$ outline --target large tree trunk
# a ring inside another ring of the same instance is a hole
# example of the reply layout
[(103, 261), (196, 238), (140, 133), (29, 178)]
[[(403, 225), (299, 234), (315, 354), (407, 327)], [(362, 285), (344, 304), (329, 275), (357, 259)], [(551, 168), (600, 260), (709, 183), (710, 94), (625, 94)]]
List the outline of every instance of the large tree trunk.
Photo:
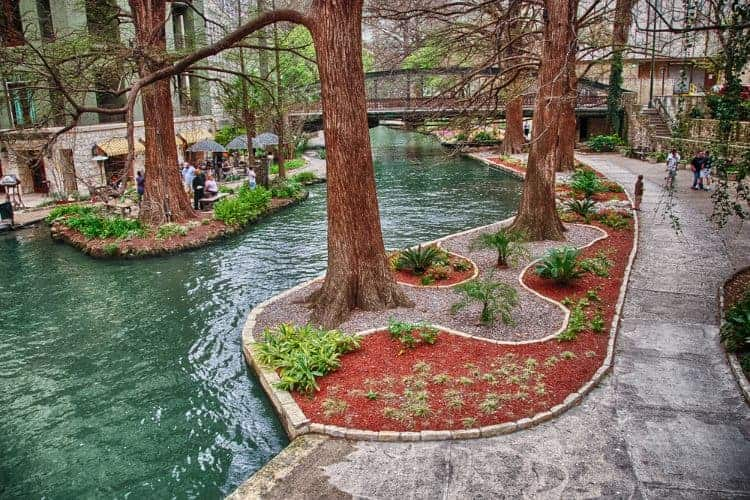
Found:
[(608, 120), (615, 134), (621, 135), (623, 130), (622, 115), (622, 92), (621, 87), (623, 80), (622, 74), (623, 66), (623, 54), (628, 42), (628, 36), (632, 20), (632, 11), (634, 0), (617, 0), (615, 8), (615, 16), (613, 26), (613, 54), (611, 61), (609, 83), (609, 90), (607, 103), (608, 109)]
[(507, 155), (521, 153), (525, 142), (525, 138), (523, 132), (523, 96), (520, 95), (511, 99), (506, 105), (505, 113), (506, 121), (506, 126), (505, 135), (502, 145), (502, 152)]
[(320, 76), (327, 151), (328, 243), (328, 270), (321, 290), (311, 298), (313, 303), (313, 320), (325, 327), (332, 327), (341, 323), (354, 309), (377, 310), (413, 305), (389, 271), (383, 244), (367, 120), (363, 66), (361, 56), (361, 28), (362, 0), (315, 0), (310, 11), (314, 17), (312, 21), (312, 34), (316, 49)]
[(533, 240), (542, 240), (547, 239), (562, 240), (564, 228), (557, 214), (555, 203), (555, 174), (557, 166), (561, 160), (560, 128), (564, 126), (563, 106), (569, 73), (565, 68), (569, 52), (575, 50), (576, 41), (575, 30), (575, 20), (577, 8), (577, 0), (545, 0), (546, 19), (544, 29), (544, 43), (538, 77), (538, 90), (533, 118), (533, 136), (522, 197), (518, 214), (513, 224), (513, 228), (525, 231), (528, 237)]
[(576, 54), (574, 49), (575, 45), (566, 58), (565, 67), (567, 74), (565, 93), (565, 97), (562, 104), (562, 123), (560, 129), (560, 161), (558, 165), (558, 171), (568, 171), (574, 169), (574, 151), (577, 135), (576, 116), (575, 111), (577, 96)]
[[(161, 80), (144, 88), (141, 95), (144, 119), (146, 159), (145, 192), (140, 211), (140, 219), (148, 224), (157, 225), (172, 221), (181, 222), (196, 216), (190, 201), (182, 186), (182, 181), (178, 167), (178, 159), (175, 138), (173, 112), (169, 80)], [(135, 44), (143, 55), (138, 65), (140, 75), (145, 76), (165, 66), (166, 44), (164, 25), (166, 13), (166, 0), (129, 0), (135, 28)]]

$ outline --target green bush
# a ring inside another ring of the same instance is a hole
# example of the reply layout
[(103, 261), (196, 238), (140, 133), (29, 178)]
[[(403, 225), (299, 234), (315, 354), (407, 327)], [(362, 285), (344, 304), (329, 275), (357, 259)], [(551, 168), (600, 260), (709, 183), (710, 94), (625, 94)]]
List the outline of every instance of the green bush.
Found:
[(585, 222), (589, 222), (590, 218), (594, 214), (595, 204), (593, 200), (587, 198), (583, 200), (570, 200), (565, 203), (567, 210), (580, 216), (583, 218)]
[(396, 321), (391, 317), (388, 328), (391, 338), (398, 341), (407, 348), (414, 348), (421, 343), (433, 344), (437, 341), (438, 333), (438, 329), (424, 322), (413, 323)]
[(225, 185), (221, 185), (220, 187), (219, 185), (219, 192), (222, 193), (233, 194), (235, 193), (235, 189)]
[(536, 275), (546, 279), (550, 279), (560, 284), (566, 284), (573, 280), (581, 277), (585, 271), (579, 266), (578, 260), (581, 251), (573, 247), (567, 246), (550, 250), (542, 260), (535, 268)]
[(571, 177), (570, 186), (574, 191), (584, 194), (588, 198), (592, 197), (594, 194), (605, 191), (605, 186), (595, 172), (591, 170), (577, 169)]
[(360, 338), (346, 335), (337, 330), (324, 330), (309, 326), (294, 326), (290, 324), (282, 324), (276, 328), (264, 330), (263, 340), (255, 346), (255, 352), (261, 364), (278, 371), (280, 380), (277, 387), (283, 390), (295, 390), (308, 393), (320, 389), (315, 379), (340, 368), (340, 355), (360, 348)]
[(740, 301), (729, 308), (725, 316), (725, 320), (720, 331), (720, 337), (727, 350), (732, 352), (743, 351), (750, 349), (750, 290), (748, 290)]
[(97, 208), (90, 205), (68, 204), (54, 207), (44, 220), (48, 223), (51, 223), (56, 220), (71, 215), (77, 215), (79, 216), (93, 214), (98, 212)]
[[(285, 169), (287, 172), (293, 170), (303, 167), (305, 164), (305, 160), (302, 158), (296, 158), (285, 161)], [(271, 167), (270, 173), (274, 174), (278, 174), (279, 169), (278, 164), (274, 163)]]
[(223, 222), (228, 225), (243, 225), (255, 218), (267, 210), (270, 204), (271, 196), (271, 192), (260, 186), (253, 189), (243, 185), (240, 189), (236, 197), (226, 197), (219, 201), (214, 206), (214, 218)]
[(495, 138), (489, 132), (485, 131), (479, 131), (474, 135), (473, 140), (475, 142), (491, 142), (495, 140)]
[(296, 182), (302, 184), (311, 182), (317, 179), (313, 172), (301, 172), (291, 177), (290, 181)]
[(283, 182), (274, 182), (271, 187), (271, 193), (272, 197), (277, 198), (292, 198), (298, 195), (302, 191), (302, 187), (300, 183), (290, 179)]
[(325, 160), (326, 158), (326, 149), (321, 149), (319, 150), (318, 151), (318, 157), (321, 159)]
[(159, 239), (167, 239), (174, 236), (183, 236), (187, 235), (188, 231), (188, 227), (179, 224), (173, 223), (165, 223), (159, 227), (156, 233), (156, 237)]
[(423, 275), (431, 265), (440, 259), (441, 253), (437, 247), (430, 245), (423, 248), (420, 244), (416, 249), (412, 248), (402, 250), (398, 255), (395, 262), (395, 268), (400, 271), (404, 270), (409, 271), (416, 275)]
[(588, 325), (587, 318), (584, 308), (588, 303), (584, 301), (580, 301), (571, 309), (568, 324), (563, 332), (562, 332), (557, 336), (557, 340), (563, 342), (567, 342), (576, 340), (579, 333), (583, 332)]
[(599, 250), (595, 256), (591, 258), (580, 260), (580, 268), (597, 276), (602, 277), (609, 277), (609, 271), (613, 265), (613, 261), (609, 259), (607, 253), (601, 250)]
[(89, 239), (98, 239), (115, 238), (119, 239), (144, 236), (146, 232), (144, 227), (139, 220), (125, 218), (118, 216), (104, 216), (95, 212), (91, 212), (78, 215), (71, 215), (63, 219), (63, 223), (68, 227), (79, 232)]
[(620, 230), (627, 229), (630, 225), (629, 218), (617, 212), (607, 212), (599, 216), (599, 221), (603, 224), (611, 228), (616, 230)]
[(623, 145), (624, 143), (620, 137), (616, 135), (598, 135), (590, 138), (587, 144), (592, 151), (599, 152), (606, 152), (615, 151), (619, 147)]
[(497, 267), (505, 267), (510, 264), (517, 265), (519, 259), (529, 257), (529, 252), (523, 243), (526, 239), (526, 235), (522, 231), (512, 230), (505, 228), (501, 228), (496, 232), (482, 234), (471, 243), (470, 248), (483, 248), (496, 250), (498, 255), (497, 262)]
[(478, 278), (456, 287), (456, 291), (463, 295), (462, 299), (450, 308), (453, 314), (475, 302), (482, 304), (482, 309), (480, 315), (480, 322), (486, 325), (492, 325), (499, 315), (504, 324), (514, 324), (511, 314), (512, 309), (517, 303), (517, 290), (504, 283), (495, 281), (490, 274), (487, 278)]

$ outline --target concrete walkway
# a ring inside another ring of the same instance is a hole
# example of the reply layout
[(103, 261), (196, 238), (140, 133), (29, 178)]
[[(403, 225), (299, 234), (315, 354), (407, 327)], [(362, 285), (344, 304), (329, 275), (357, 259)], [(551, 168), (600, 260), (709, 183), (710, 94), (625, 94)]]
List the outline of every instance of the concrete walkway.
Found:
[(738, 267), (750, 264), (750, 228), (716, 231), (706, 219), (711, 207), (707, 193), (690, 191), (688, 174), (681, 172), (675, 210), (681, 219), (684, 233), (678, 236), (656, 210), (664, 201), (659, 188), (664, 174), (662, 167), (613, 155), (590, 155), (580, 157), (630, 189), (638, 172), (646, 176), (639, 249), (625, 303), (613, 372), (580, 406), (539, 427), (496, 438), (465, 441), (418, 443), (351, 442), (314, 436), (300, 438), (238, 490), (235, 497), (302, 498), (459, 498), (530, 497), (534, 498), (587, 497), (648, 498), (750, 498), (750, 411), (733, 379), (718, 340), (717, 315), (717, 287)]

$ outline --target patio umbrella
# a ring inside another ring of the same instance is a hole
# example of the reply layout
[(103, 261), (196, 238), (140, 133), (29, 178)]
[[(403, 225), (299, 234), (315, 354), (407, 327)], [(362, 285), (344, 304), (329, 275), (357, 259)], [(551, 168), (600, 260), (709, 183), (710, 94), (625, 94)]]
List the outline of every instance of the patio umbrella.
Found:
[(242, 135), (236, 137), (229, 142), (226, 147), (227, 150), (244, 150), (248, 149), (247, 146), (247, 135)]
[(252, 139), (253, 148), (261, 149), (265, 149), (268, 145), (278, 145), (279, 141), (278, 136), (274, 134), (269, 132), (265, 132)]
[(202, 152), (223, 153), (227, 150), (220, 144), (212, 140), (204, 140), (196, 143), (189, 147), (187, 150), (191, 152)]

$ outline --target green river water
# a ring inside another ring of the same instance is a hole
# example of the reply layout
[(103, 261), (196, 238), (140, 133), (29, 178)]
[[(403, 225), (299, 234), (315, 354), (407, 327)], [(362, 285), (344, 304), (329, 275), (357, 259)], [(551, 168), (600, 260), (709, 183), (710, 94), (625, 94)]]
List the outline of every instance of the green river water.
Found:
[[(247, 312), (258, 302), (325, 271), (326, 262), (325, 185), (313, 186), (309, 200), (275, 215), (238, 236), (203, 249), (167, 258), (122, 262), (95, 261), (62, 244), (52, 242), (45, 227), (0, 236), (0, 498), (218, 498), (227, 494), (287, 445), (287, 439), (257, 381), (247, 368), (241, 355), (240, 334)], [(518, 180), (461, 157), (449, 158), (431, 137), (379, 127), (371, 131), (384, 236), (387, 247), (401, 247), (508, 217), (519, 198), (521, 186)]]

